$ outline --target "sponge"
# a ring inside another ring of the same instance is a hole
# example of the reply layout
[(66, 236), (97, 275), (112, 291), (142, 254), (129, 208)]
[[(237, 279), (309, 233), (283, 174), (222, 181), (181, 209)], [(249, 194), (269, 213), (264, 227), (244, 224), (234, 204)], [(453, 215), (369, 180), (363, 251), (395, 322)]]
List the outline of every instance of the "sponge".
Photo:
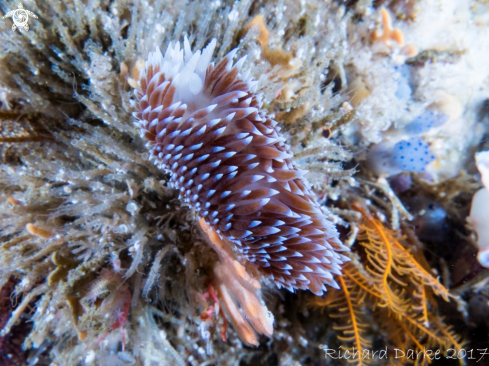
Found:
[(429, 150), (429, 145), (418, 137), (414, 137), (406, 141), (407, 140), (403, 140), (395, 144), (393, 148), (392, 155), (394, 161), (403, 171), (414, 172), (424, 172), (426, 165), (434, 160), (434, 155)]

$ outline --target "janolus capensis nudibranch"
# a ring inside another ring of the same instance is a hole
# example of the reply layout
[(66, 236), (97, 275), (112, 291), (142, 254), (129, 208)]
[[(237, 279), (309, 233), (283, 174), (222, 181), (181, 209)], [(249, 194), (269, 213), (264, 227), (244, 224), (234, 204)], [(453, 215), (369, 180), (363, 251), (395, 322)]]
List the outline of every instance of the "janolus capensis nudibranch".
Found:
[(257, 82), (249, 78), (249, 72), (240, 72), (246, 57), (233, 64), (236, 48), (215, 65), (210, 62), (216, 45), (215, 38), (201, 51), (192, 52), (188, 40), (185, 38), (183, 51), (179, 42), (170, 43), (164, 57), (158, 48), (150, 53), (139, 77), (139, 89), (135, 90), (137, 111), (134, 115), (150, 150), (150, 156), (160, 168), (171, 174), (170, 185), (179, 190), (181, 199), (190, 204), (212, 229), (235, 244), (244, 256), (279, 286), (289, 289), (308, 289), (319, 296), (326, 290), (325, 284), (338, 288), (332, 274), (341, 274), (341, 264), (349, 259), (338, 252), (349, 250), (339, 241), (337, 229), (327, 218), (314, 198), (304, 174), (291, 160), (293, 156), (280, 133), (276, 122), (262, 110), (262, 94), (256, 94)]

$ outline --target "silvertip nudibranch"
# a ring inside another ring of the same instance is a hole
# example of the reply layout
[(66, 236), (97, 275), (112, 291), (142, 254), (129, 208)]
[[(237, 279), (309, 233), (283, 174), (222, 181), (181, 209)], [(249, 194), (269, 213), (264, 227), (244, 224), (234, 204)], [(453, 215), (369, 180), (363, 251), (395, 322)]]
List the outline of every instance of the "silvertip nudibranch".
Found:
[(325, 284), (338, 288), (332, 274), (341, 275), (341, 264), (350, 259), (338, 252), (349, 250), (339, 241), (337, 229), (327, 218), (314, 198), (304, 174), (291, 160), (293, 156), (280, 133), (276, 122), (262, 110), (262, 94), (256, 94), (257, 82), (249, 78), (249, 72), (240, 72), (246, 57), (233, 64), (236, 48), (215, 65), (210, 62), (216, 45), (215, 38), (201, 51), (192, 52), (188, 41), (185, 37), (183, 51), (179, 42), (169, 44), (164, 57), (158, 48), (150, 53), (139, 77), (139, 89), (134, 89), (138, 101), (133, 104), (137, 110), (134, 115), (150, 150), (150, 156), (160, 168), (170, 173), (170, 185), (179, 190), (181, 199), (190, 204), (212, 229), (235, 244), (242, 254), (266, 276), (287, 289), (308, 289), (319, 296), (326, 290)]

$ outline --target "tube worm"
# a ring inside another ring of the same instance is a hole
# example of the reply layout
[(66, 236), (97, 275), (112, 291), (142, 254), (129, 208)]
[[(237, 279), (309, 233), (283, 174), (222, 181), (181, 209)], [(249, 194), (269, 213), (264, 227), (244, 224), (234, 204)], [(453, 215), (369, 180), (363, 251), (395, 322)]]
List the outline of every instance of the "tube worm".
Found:
[(327, 218), (314, 198), (304, 174), (291, 160), (293, 156), (279, 133), (280, 129), (275, 121), (262, 110), (261, 94), (256, 94), (257, 82), (249, 78), (249, 72), (241, 72), (245, 57), (233, 64), (236, 48), (215, 65), (210, 62), (216, 45), (215, 38), (201, 51), (192, 52), (188, 40), (185, 38), (183, 51), (179, 42), (170, 43), (164, 57), (158, 48), (150, 53), (144, 67), (140, 72), (134, 105), (137, 110), (134, 114), (155, 164), (170, 174), (170, 185), (180, 190), (180, 198), (192, 206), (211, 228), (224, 238), (233, 242), (245, 257), (278, 285), (290, 289), (309, 289), (319, 296), (324, 292), (325, 284), (338, 288), (332, 274), (341, 274), (341, 263), (349, 259), (338, 252), (348, 250), (339, 240), (335, 226)]

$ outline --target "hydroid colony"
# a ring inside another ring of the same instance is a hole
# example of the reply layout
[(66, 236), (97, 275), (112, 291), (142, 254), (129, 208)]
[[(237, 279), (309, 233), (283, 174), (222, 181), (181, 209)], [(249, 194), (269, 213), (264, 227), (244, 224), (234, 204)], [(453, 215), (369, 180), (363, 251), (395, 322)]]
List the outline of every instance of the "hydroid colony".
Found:
[[(459, 334), (472, 344), (486, 338), (487, 275), (475, 261), (476, 239), (465, 223), (473, 193), (480, 187), (471, 152), (488, 148), (482, 137), (487, 129), (487, 66), (481, 53), (489, 39), (485, 3), (426, 0), (413, 1), (187, 2), (104, 0), (92, 2), (24, 2), (25, 7), (39, 16), (28, 32), (12, 33), (10, 22), (0, 22), (1, 208), (0, 285), (16, 302), (2, 299), (0, 351), (7, 350), (6, 363), (77, 365), (159, 365), (264, 363), (301, 366), (325, 361), (321, 346), (400, 348), (463, 347)], [(154, 79), (155, 68), (167, 59), (175, 67)], [(309, 291), (279, 291), (273, 281), (289, 289), (308, 288), (327, 296), (317, 298)], [(393, 169), (372, 169), (373, 154)], [(236, 210), (258, 208), (243, 219)], [(1, 3), (4, 14), (18, 5)], [(338, 276), (343, 255), (350, 257)], [(169, 50), (168, 59), (153, 50)], [(419, 209), (418, 197), (430, 203)], [(240, 187), (223, 187), (234, 179)], [(352, 250), (343, 252), (339, 240)], [(401, 156), (414, 160), (403, 165)]]

